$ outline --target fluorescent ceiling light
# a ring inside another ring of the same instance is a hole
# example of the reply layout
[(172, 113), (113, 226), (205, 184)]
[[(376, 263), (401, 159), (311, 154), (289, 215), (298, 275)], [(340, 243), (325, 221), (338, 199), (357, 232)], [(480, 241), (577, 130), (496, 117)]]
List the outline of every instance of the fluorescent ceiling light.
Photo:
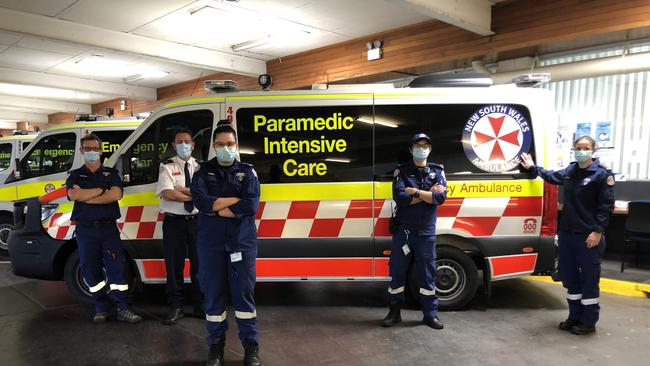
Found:
[(143, 63), (128, 62), (112, 59), (105, 58), (101, 55), (97, 54), (87, 57), (85, 57), (75, 62), (78, 70), (85, 74), (90, 75), (112, 77), (133, 78), (137, 76), (137, 80), (153, 78), (161, 78), (170, 74), (161, 70), (149, 67)]
[(268, 44), (270, 41), (271, 36), (269, 35), (265, 35), (267, 36), (257, 39), (248, 41), (233, 45), (231, 47), (234, 52), (238, 52), (247, 50)]
[(240, 149), (239, 152), (241, 154), (254, 155), (255, 153), (254, 151), (250, 150)]
[(356, 120), (363, 123), (380, 125), (392, 128), (397, 128), (398, 126), (397, 124), (383, 120), (375, 118), (374, 121), (372, 118), (366, 117), (360, 117)]
[(348, 159), (338, 158), (326, 158), (325, 161), (332, 162), (346, 163), (350, 163), (352, 161)]
[(71, 99), (81, 99), (83, 100), (91, 98), (91, 94), (68, 89), (62, 89), (38, 86), (4, 83), (0, 83), (0, 94), (6, 94), (33, 97), (50, 98), (58, 99), (56, 98)]

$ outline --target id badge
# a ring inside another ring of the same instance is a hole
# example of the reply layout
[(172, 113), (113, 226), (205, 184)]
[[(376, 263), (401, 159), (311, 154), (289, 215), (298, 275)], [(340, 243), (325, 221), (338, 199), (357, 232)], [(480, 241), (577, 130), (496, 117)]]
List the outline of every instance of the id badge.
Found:
[(242, 253), (240, 252), (234, 252), (230, 254), (230, 257), (231, 263), (235, 263), (241, 261), (242, 261)]
[(405, 244), (402, 248), (402, 249), (404, 253), (404, 255), (408, 255), (410, 253), (410, 249), (408, 245), (409, 244)]

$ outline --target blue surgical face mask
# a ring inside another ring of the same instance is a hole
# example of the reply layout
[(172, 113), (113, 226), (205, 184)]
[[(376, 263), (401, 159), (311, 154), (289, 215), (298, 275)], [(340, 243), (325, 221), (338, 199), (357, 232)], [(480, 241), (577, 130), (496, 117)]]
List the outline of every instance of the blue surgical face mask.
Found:
[(83, 154), (84, 160), (87, 162), (92, 164), (93, 163), (97, 162), (100, 158), (101, 153), (96, 151), (85, 151)]
[(412, 149), (412, 153), (414, 160), (418, 161), (425, 160), (428, 156), (430, 152), (430, 149), (426, 148), (417, 147)]
[(185, 159), (190, 157), (192, 152), (192, 146), (191, 144), (183, 143), (178, 143), (180, 144), (176, 144), (176, 152), (179, 157)]
[(235, 146), (230, 148), (223, 146), (225, 147), (220, 147), (216, 148), (216, 154), (217, 160), (221, 163), (227, 164), (231, 164), (234, 161), (237, 154), (237, 150)]
[(575, 157), (577, 162), (582, 163), (589, 161), (592, 157), (593, 151), (589, 150), (582, 150), (580, 151), (575, 151)]

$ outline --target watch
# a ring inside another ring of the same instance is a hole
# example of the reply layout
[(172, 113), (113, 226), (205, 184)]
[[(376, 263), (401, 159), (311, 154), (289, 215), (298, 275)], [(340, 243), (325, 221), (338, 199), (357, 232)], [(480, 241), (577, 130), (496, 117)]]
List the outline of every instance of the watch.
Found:
[(417, 189), (413, 195), (413, 197), (419, 198), (420, 194), (420, 191), (418, 190)]

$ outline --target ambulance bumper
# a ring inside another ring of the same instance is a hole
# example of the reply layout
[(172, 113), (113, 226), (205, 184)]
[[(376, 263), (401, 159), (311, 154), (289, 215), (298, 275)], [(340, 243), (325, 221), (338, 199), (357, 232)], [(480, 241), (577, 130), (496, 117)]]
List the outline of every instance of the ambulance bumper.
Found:
[(15, 227), (9, 235), (8, 244), (13, 274), (24, 277), (48, 280), (60, 280), (62, 276), (62, 268), (56, 268), (57, 264), (56, 257), (65, 241), (53, 239), (43, 230), (41, 220), (41, 205), (38, 198), (32, 198), (25, 201), (16, 202), (14, 206), (14, 217)]

